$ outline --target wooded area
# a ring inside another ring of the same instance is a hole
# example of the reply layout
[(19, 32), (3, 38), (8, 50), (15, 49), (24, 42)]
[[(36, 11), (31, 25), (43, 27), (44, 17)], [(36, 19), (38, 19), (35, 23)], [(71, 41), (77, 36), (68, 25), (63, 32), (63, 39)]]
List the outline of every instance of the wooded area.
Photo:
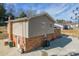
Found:
[(10, 15), (11, 19), (26, 17), (30, 17), (36, 15), (35, 11), (36, 13), (36, 10), (35, 10), (30, 9), (25, 11), (22, 9), (17, 11), (19, 11), (18, 15), (19, 13), (18, 17), (15, 13), (16, 11), (13, 5), (11, 4), (10, 3), (8, 7), (7, 8), (9, 9), (6, 9), (5, 5), (6, 7), (6, 4), (0, 3), (0, 26), (6, 26), (5, 20), (6, 21), (8, 21), (8, 18)]

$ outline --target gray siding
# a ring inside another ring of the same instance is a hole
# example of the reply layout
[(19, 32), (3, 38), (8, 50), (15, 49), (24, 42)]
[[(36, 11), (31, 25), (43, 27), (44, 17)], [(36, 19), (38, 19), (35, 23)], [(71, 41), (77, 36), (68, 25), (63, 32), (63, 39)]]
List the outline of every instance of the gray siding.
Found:
[[(54, 32), (54, 28), (52, 28), (54, 27), (54, 23), (50, 20), (49, 19), (49, 18), (45, 16), (40, 16), (42, 17), (37, 18), (39, 17), (31, 19), (29, 22), (29, 37), (37, 36), (47, 34), (53, 33)], [(51, 26), (52, 26), (52, 27), (51, 27)]]
[(31, 19), (28, 21), (21, 22), (17, 22), (13, 23), (13, 34), (16, 35), (22, 36), (27, 38), (31, 37), (36, 36), (47, 34), (53, 33), (54, 31), (54, 22), (53, 22), (50, 20), (48, 19), (51, 19), (46, 16), (39, 16), (41, 17), (36, 17)]

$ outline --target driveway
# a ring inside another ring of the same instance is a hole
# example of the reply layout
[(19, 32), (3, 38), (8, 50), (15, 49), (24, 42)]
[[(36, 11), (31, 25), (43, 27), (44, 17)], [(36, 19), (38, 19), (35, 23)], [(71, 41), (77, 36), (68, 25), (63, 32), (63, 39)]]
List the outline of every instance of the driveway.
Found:
[(42, 47), (37, 49), (37, 50), (27, 53), (21, 54), (18, 52), (16, 47), (11, 48), (8, 46), (4, 46), (2, 42), (1, 44), (2, 41), (3, 43), (3, 40), (0, 40), (0, 50), (0, 55), (4, 55), (2, 56), (6, 55), (7, 57), (7, 55), (12, 56), (39, 56), (44, 55), (48, 56), (46, 55), (51, 56), (58, 56), (69, 55), (75, 53), (79, 53), (79, 41), (77, 37), (67, 36), (62, 36), (62, 37), (57, 39), (53, 41), (51, 41), (50, 46), (51, 47), (47, 47), (43, 48)]

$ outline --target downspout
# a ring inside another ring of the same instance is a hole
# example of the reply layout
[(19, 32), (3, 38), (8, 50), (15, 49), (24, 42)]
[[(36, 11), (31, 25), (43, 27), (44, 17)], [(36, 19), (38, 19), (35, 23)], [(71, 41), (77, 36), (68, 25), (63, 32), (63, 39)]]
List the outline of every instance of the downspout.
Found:
[[(23, 46), (25, 52), (26, 50), (26, 33), (25, 35), (26, 29), (26, 23), (24, 21), (24, 25), (22, 22), (22, 32), (23, 42)], [(24, 30), (23, 32), (24, 26), (25, 24), (25, 31)]]
[(21, 43), (19, 44), (21, 44), (20, 49), (21, 47), (21, 52), (24, 53), (24, 47), (23, 42), (24, 38), (23, 33), (23, 21), (22, 23), (22, 28), (21, 39), (20, 38)]
[(24, 34), (25, 32), (24, 44), (24, 49), (26, 52), (26, 45), (27, 47), (26, 42), (26, 20), (25, 23), (25, 30)]
[(22, 35), (21, 39), (23, 40), (23, 21), (22, 24)]

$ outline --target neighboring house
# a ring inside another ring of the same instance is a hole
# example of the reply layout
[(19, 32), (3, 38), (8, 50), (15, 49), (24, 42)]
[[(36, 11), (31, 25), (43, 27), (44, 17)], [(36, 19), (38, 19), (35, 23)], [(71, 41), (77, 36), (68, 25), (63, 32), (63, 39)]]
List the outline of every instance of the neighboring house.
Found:
[(55, 23), (54, 26), (56, 28), (58, 28), (62, 30), (63, 29), (63, 25)]
[(74, 29), (78, 28), (78, 24), (73, 22), (65, 22), (64, 24), (68, 26), (69, 29)]
[(23, 50), (27, 52), (39, 47), (42, 46), (44, 40), (46, 39), (50, 40), (53, 39), (54, 27), (54, 23), (55, 23), (54, 19), (53, 19), (46, 13), (42, 14), (40, 14), (36, 16), (34, 16), (30, 18), (25, 17), (23, 18), (19, 18), (14, 20), (10, 20), (9, 18), (7, 30), (8, 30), (9, 39), (13, 41), (14, 45), (21, 48)]
[(69, 21), (64, 21), (63, 23), (57, 24), (56, 22), (55, 26), (62, 28), (60, 29), (66, 29), (64, 30), (69, 29), (73, 29), (74, 27), (74, 23)]
[(72, 26), (73, 30), (74, 29), (78, 28), (78, 24), (77, 23), (73, 23)]
[(65, 30), (70, 28), (70, 25), (62, 24), (63, 25), (59, 24), (56, 23), (54, 24), (55, 28), (58, 28), (62, 30), (65, 29)]

